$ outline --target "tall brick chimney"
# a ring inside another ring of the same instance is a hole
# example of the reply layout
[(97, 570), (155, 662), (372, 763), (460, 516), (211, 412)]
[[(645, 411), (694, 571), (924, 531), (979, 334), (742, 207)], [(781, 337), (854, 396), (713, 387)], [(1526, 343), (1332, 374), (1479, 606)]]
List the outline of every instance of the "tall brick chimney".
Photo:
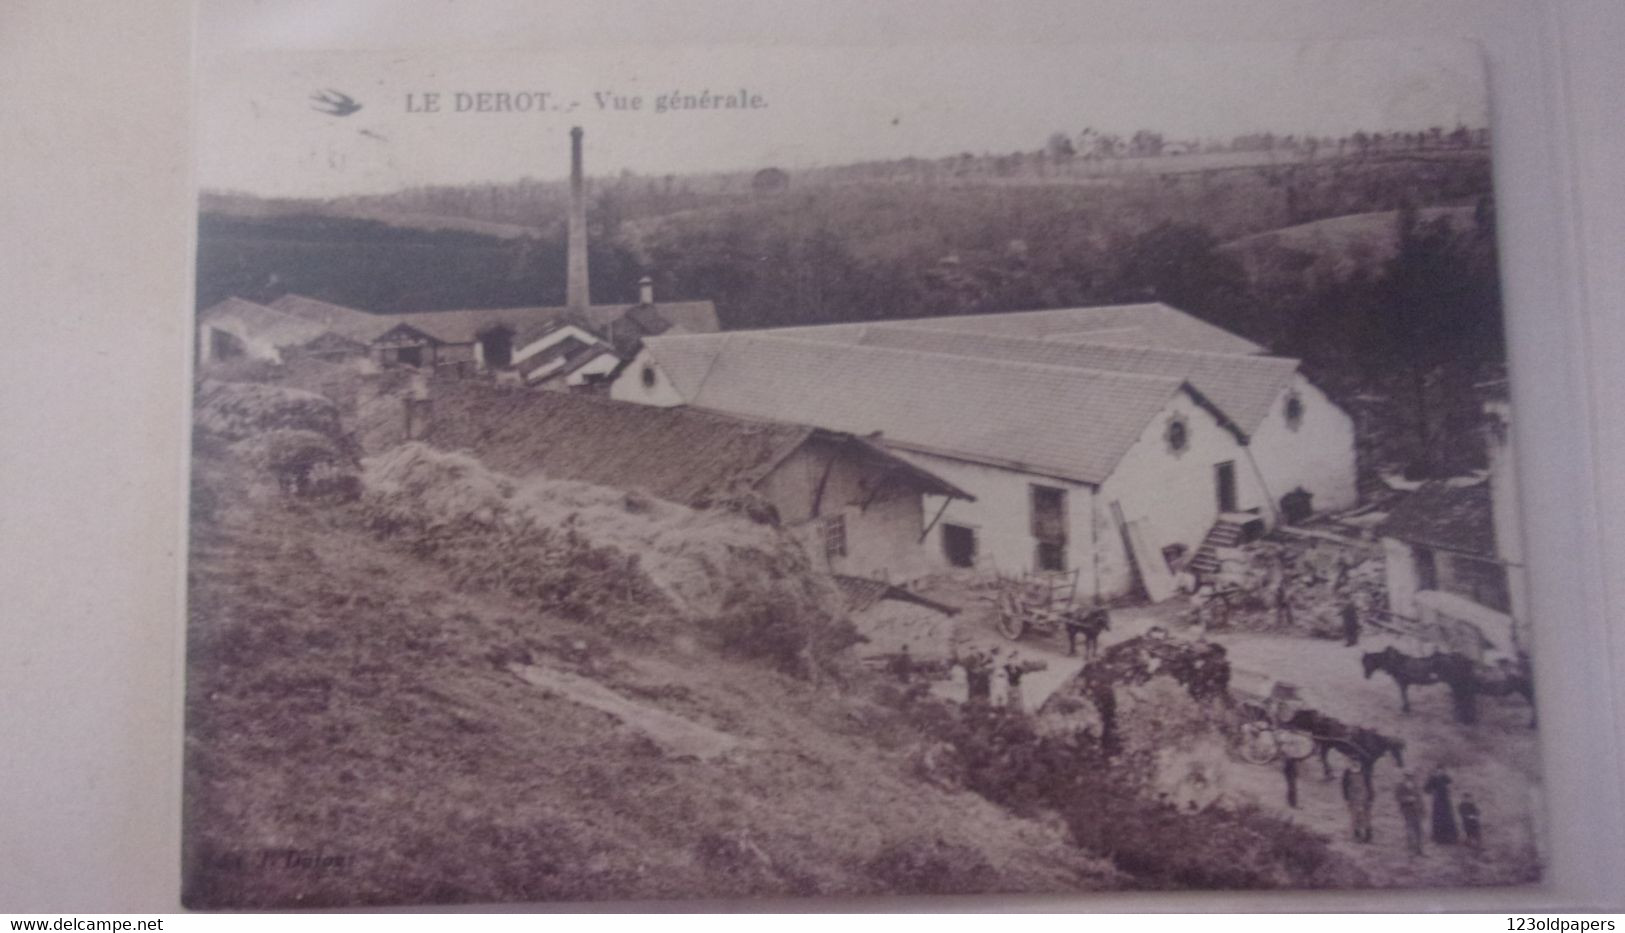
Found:
[(579, 126), (571, 128), (571, 167), (567, 251), (566, 307), (572, 312), (584, 313), (590, 304), (588, 280), (588, 265), (586, 219), (586, 198), (584, 185), (582, 143), (583, 131)]

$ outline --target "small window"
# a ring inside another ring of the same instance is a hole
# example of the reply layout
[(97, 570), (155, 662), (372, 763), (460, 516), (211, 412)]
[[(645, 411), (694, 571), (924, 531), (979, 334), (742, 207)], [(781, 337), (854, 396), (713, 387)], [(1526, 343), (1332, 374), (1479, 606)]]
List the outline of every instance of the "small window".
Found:
[(1289, 429), (1296, 430), (1301, 425), (1304, 415), (1304, 404), (1300, 394), (1293, 392), (1286, 397), (1284, 409), (1284, 415), (1286, 424)]
[(1186, 422), (1183, 418), (1176, 416), (1169, 419), (1165, 433), (1165, 440), (1170, 451), (1176, 454), (1182, 453), (1187, 449), (1189, 441), (1189, 430)]
[(1413, 552), (1416, 577), (1418, 590), (1438, 590), (1438, 568), (1434, 551), (1430, 548), (1423, 546), (1416, 546)]
[(822, 530), (825, 555), (827, 559), (832, 559), (847, 556), (846, 522), (844, 516), (838, 515), (824, 519)]
[(1039, 542), (1064, 546), (1067, 539), (1067, 511), (1066, 490), (1033, 484), (1030, 488), (1030, 528), (1032, 536)]
[(656, 374), (655, 369), (651, 364), (647, 364), (642, 368), (641, 377), (641, 381), (646, 388), (654, 388), (656, 381)]

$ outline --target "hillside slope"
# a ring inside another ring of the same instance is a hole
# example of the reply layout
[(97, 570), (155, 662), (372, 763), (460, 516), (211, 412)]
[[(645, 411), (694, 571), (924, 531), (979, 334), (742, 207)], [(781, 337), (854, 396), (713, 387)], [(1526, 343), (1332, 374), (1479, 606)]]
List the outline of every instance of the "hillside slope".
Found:
[(187, 697), (186, 905), (196, 908), (841, 894), (1077, 891), (1123, 884), (1114, 872), (1072, 845), (1055, 823), (1020, 819), (969, 792), (947, 792), (910, 776), (919, 736), (878, 705), (715, 653), (684, 631), (631, 645), (503, 595), (463, 592), (438, 566), (379, 540), (362, 528), (356, 506), (293, 500), (258, 480), (229, 453), (205, 442), (195, 464), (205, 509), (193, 526)]
[[(1326, 280), (1344, 278), (1356, 271), (1373, 272), (1396, 253), (1398, 246), (1398, 211), (1379, 211), (1333, 217), (1247, 236), (1224, 244), (1219, 250), (1235, 256), (1241, 261), (1251, 280), (1256, 281), (1273, 270), (1313, 267), (1318, 276)], [(1418, 219), (1426, 224), (1444, 218), (1458, 231), (1470, 230), (1475, 221), (1473, 207), (1431, 207), (1417, 210)]]

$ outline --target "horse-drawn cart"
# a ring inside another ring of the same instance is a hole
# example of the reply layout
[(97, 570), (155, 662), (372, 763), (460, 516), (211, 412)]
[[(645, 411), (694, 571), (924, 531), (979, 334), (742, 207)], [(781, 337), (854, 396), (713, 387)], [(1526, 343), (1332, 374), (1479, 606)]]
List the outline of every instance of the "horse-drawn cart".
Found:
[(1000, 575), (995, 600), (997, 627), (1004, 636), (1015, 642), (1032, 631), (1046, 636), (1066, 632), (1070, 650), (1075, 651), (1076, 635), (1083, 634), (1091, 654), (1100, 632), (1109, 627), (1109, 617), (1103, 608), (1076, 606), (1077, 569), (1066, 573), (1030, 573), (1017, 577)]
[(1253, 764), (1266, 764), (1279, 758), (1307, 759), (1316, 753), (1316, 737), (1298, 729), (1290, 728), (1287, 724), (1304, 705), (1299, 688), (1292, 684), (1262, 675), (1240, 670), (1233, 670), (1230, 685), (1231, 695), (1239, 701), (1237, 707), (1240, 718), (1237, 736), (1237, 751), (1243, 759)]

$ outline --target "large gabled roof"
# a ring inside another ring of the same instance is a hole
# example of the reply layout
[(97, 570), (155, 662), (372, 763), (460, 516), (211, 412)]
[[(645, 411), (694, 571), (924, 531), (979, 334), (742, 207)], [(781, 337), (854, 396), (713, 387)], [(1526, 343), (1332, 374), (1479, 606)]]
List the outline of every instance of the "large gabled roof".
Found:
[(1263, 422), (1292, 381), (1299, 365), (1295, 359), (1258, 355), (1226, 354), (1107, 343), (1064, 342), (1008, 337), (993, 334), (933, 330), (920, 327), (896, 327), (876, 325), (866, 329), (859, 342), (863, 345), (1041, 364), (1174, 377), (1188, 381), (1249, 436)]
[[(944, 317), (895, 322), (904, 326), (970, 331), (1008, 336), (1058, 340), (1091, 339), (1089, 332), (1120, 331), (1111, 335), (1097, 333), (1094, 339), (1105, 337), (1109, 342), (1233, 354), (1259, 353), (1264, 349), (1255, 343), (1163, 303), (1148, 303)], [(1125, 328), (1137, 328), (1142, 335), (1128, 333)]]
[(907, 477), (920, 491), (969, 498), (962, 490), (860, 438), (834, 435), (810, 426), (762, 421), (682, 408), (667, 409), (568, 393), (513, 389), (472, 382), (448, 382), (436, 387), (434, 425), (429, 439), (438, 446), (471, 450), (491, 468), (521, 476), (539, 473), (548, 477), (644, 491), (661, 499), (697, 506), (758, 482), (798, 448), (811, 441), (845, 444), (853, 455)]
[(1265, 352), (1261, 346), (1164, 303), (1152, 303), (888, 320), (883, 322), (818, 325), (774, 329), (772, 333), (846, 343), (858, 343), (870, 327), (906, 327), (977, 333), (1060, 342), (1081, 341), (1229, 354), (1253, 354)]
[(320, 326), (327, 331), (358, 342), (368, 343), (401, 322), (393, 316), (379, 315), (299, 295), (289, 294), (272, 301), (270, 306), (287, 314), (295, 316)]
[(1200, 393), (1180, 378), (995, 360), (738, 332), (707, 337), (654, 337), (645, 342), (649, 352), (686, 402), (696, 407), (738, 415), (808, 424), (859, 434), (878, 432), (885, 445), (1094, 484), (1105, 481), (1152, 420), (1181, 391), (1212, 407)]
[(1497, 553), (1494, 533), (1491, 492), (1488, 482), (1457, 485), (1444, 481), (1430, 481), (1402, 499), (1390, 512), (1379, 528), (1380, 534), (1416, 544), (1493, 559)]
[(304, 345), (325, 333), (327, 329), (310, 321), (275, 308), (232, 296), (202, 311), (199, 316), (200, 321), (237, 323), (251, 336), (277, 347)]

